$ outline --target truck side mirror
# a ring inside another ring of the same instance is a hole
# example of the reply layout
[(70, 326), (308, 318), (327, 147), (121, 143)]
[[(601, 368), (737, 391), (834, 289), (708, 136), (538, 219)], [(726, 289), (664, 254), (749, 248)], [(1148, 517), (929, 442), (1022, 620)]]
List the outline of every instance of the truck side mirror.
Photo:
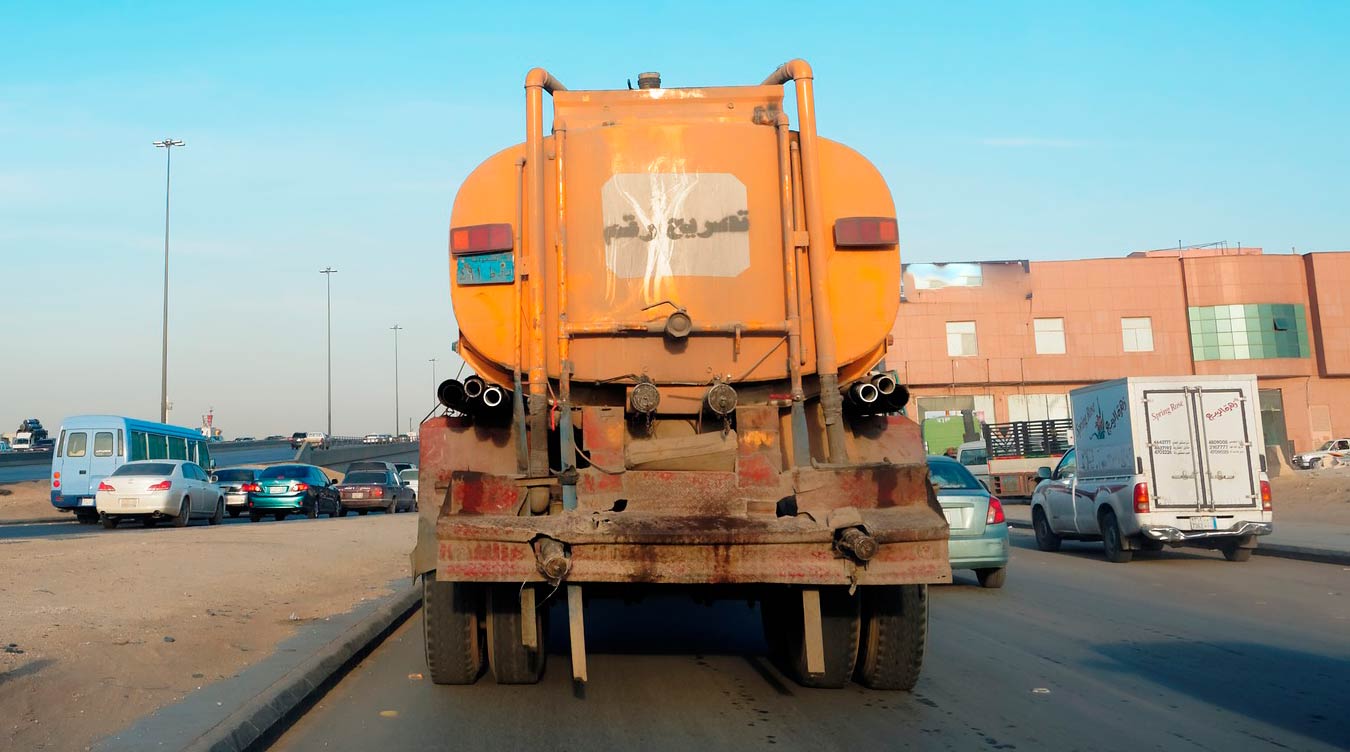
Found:
[(1037, 478), (1040, 480), (1050, 480), (1053, 476), (1052, 470), (1047, 466), (1042, 466), (1037, 469)]

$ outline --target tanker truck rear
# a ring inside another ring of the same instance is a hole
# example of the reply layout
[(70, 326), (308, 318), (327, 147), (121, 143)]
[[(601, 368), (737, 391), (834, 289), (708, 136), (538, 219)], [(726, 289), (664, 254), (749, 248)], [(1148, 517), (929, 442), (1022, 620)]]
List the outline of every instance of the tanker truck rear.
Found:
[[(566, 598), (573, 678), (586, 681), (583, 605), (587, 598), (685, 588), (702, 598), (734, 597), (760, 602), (767, 642), (783, 671), (805, 686), (840, 687), (852, 680), (873, 688), (910, 689), (919, 676), (926, 640), (929, 584), (949, 582), (947, 526), (931, 490), (919, 428), (900, 414), (909, 393), (883, 365), (901, 288), (897, 227), (891, 195), (878, 170), (857, 152), (816, 135), (812, 69), (800, 59), (781, 66), (759, 85), (663, 89), (657, 74), (642, 74), (637, 89), (571, 91), (541, 68), (526, 75), (525, 141), (488, 158), (468, 176), (455, 199), (450, 226), (450, 278), (460, 354), (478, 375), (439, 385), (445, 412), (420, 426), (423, 500), (412, 570), (423, 577), (426, 659), (435, 683), (473, 684), (487, 667), (498, 683), (538, 682), (547, 657), (546, 600)], [(795, 119), (782, 109), (786, 84), (795, 86)], [(544, 130), (544, 95), (552, 95), (552, 128)]]

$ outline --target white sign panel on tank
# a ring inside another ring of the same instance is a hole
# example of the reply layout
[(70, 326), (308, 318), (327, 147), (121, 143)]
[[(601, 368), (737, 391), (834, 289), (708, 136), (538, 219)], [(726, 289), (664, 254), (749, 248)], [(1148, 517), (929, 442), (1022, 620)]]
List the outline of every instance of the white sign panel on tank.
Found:
[(650, 172), (614, 174), (602, 187), (602, 208), (606, 269), (618, 279), (643, 279), (645, 292), (658, 290), (662, 279), (674, 276), (735, 277), (748, 269), (750, 261), (748, 200), (744, 184), (731, 173)]

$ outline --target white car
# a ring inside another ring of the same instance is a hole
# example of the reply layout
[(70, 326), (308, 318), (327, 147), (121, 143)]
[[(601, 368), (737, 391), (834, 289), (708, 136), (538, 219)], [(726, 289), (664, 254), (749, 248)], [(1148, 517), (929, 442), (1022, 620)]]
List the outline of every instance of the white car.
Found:
[(413, 467), (399, 471), (399, 479), (407, 485), (413, 492), (415, 500), (417, 498), (418, 490), (418, 475), (419, 471), (417, 467)]
[(1350, 464), (1350, 439), (1342, 438), (1326, 442), (1317, 450), (1294, 455), (1291, 459), (1293, 465), (1301, 469), (1315, 469), (1345, 464)]
[(382, 442), (382, 438), (380, 434), (368, 434), (363, 437), (363, 444), (377, 444)]
[(95, 496), (95, 506), (103, 526), (108, 529), (116, 528), (122, 520), (139, 519), (145, 527), (152, 527), (160, 521), (171, 521), (176, 528), (186, 526), (193, 517), (203, 518), (213, 525), (220, 523), (225, 513), (225, 498), (220, 488), (212, 482), (204, 469), (195, 463), (183, 460), (146, 460), (125, 463), (99, 483)]

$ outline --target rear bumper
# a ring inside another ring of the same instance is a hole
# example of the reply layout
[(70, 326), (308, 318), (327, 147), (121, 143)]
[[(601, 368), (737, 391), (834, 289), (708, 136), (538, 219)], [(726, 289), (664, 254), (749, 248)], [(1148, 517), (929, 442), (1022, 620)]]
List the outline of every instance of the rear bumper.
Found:
[(75, 511), (81, 509), (92, 511), (95, 507), (96, 503), (93, 495), (88, 495), (80, 496), (72, 495), (68, 496), (63, 494), (58, 490), (51, 491), (50, 499), (53, 507), (61, 511)]
[(248, 498), (248, 506), (255, 510), (279, 510), (293, 511), (303, 509), (305, 498), (304, 493), (290, 496), (259, 496), (250, 494)]
[(393, 499), (384, 497), (382, 498), (348, 499), (345, 498), (341, 500), (341, 506), (348, 509), (383, 509), (388, 507)]
[(949, 542), (950, 562), (953, 569), (971, 569), (1007, 566), (1009, 558), (1009, 540), (1006, 522), (987, 526), (984, 534), (977, 537), (952, 537)]
[(96, 498), (98, 513), (113, 516), (133, 516), (146, 515), (175, 516), (180, 512), (181, 498), (169, 490), (134, 496), (118, 496), (116, 492), (100, 492)]
[(1237, 521), (1227, 529), (1213, 530), (1185, 530), (1172, 526), (1142, 525), (1140, 531), (1146, 538), (1171, 544), (1239, 537), (1269, 535), (1273, 530), (1273, 523), (1263, 522)]
[(235, 494), (227, 493), (224, 495), (226, 507), (245, 507), (248, 503), (248, 495), (245, 493), (239, 493)]
[(681, 516), (631, 512), (573, 513), (536, 517), (492, 515), (449, 515), (437, 521), (437, 577), (449, 581), (504, 582), (543, 581), (532, 542), (545, 537), (563, 543), (570, 557), (567, 583), (680, 583), (691, 584), (764, 583), (842, 585), (938, 584), (951, 582), (946, 524), (942, 517), (926, 506), (860, 510), (863, 526), (879, 545), (876, 555), (863, 564), (835, 550), (835, 531), (806, 517), (712, 516)]

